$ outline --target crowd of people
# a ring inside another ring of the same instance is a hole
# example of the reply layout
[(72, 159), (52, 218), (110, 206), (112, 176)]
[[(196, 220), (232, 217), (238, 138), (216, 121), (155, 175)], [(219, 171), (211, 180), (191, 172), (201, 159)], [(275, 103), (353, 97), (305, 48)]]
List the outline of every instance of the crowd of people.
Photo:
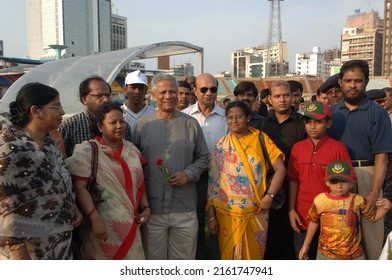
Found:
[[(300, 82), (277, 80), (259, 93), (254, 82), (240, 81), (234, 89), (234, 101), (229, 100), (222, 105), (217, 100), (219, 82), (213, 75), (205, 73), (178, 81), (172, 76), (160, 72), (150, 80), (139, 70), (127, 74), (124, 85), (125, 103), (121, 104), (111, 101), (111, 86), (99, 76), (89, 77), (79, 85), (79, 96), (86, 110), (63, 121), (64, 112), (57, 89), (38, 83), (29, 83), (22, 87), (7, 111), (0, 115), (0, 259), (74, 259), (97, 260), (125, 259), (136, 260), (196, 259), (231, 260), (372, 259), (392, 259), (392, 124), (392, 92), (390, 88), (366, 92), (370, 66), (363, 60), (352, 60), (343, 65), (339, 73), (330, 77), (318, 89), (314, 100), (306, 105), (303, 95), (304, 88)], [(149, 86), (155, 107), (146, 102)]]

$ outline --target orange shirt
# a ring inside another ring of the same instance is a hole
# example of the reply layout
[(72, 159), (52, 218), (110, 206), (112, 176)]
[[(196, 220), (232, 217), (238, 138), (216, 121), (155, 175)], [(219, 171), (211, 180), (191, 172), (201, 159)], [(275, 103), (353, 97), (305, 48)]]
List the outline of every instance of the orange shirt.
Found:
[(342, 197), (335, 197), (326, 192), (317, 195), (308, 213), (308, 217), (315, 223), (320, 223), (320, 234), (318, 247), (319, 253), (329, 258), (346, 260), (360, 258), (363, 254), (363, 249), (360, 244), (361, 240), (361, 232), (360, 223), (361, 211), (366, 205), (365, 199), (359, 195), (350, 193), (346, 196)]

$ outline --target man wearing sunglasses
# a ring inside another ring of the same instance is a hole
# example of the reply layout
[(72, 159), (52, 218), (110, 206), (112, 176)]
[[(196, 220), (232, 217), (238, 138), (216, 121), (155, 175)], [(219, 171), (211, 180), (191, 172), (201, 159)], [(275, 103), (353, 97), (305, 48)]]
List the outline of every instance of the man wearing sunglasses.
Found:
[[(217, 141), (228, 133), (228, 129), (224, 109), (220, 108), (216, 103), (218, 87), (218, 80), (210, 74), (206, 73), (197, 76), (194, 89), (194, 91), (198, 102), (181, 111), (195, 118), (199, 123), (202, 129), (210, 153)], [(207, 199), (208, 177), (208, 173), (206, 170), (200, 177), (199, 181), (197, 183), (197, 188), (198, 200), (197, 211), (199, 226), (196, 259), (204, 259), (206, 258), (204, 250), (205, 236), (204, 232), (205, 224), (205, 210)], [(219, 259), (219, 249), (216, 235), (210, 235), (210, 254), (211, 259)]]

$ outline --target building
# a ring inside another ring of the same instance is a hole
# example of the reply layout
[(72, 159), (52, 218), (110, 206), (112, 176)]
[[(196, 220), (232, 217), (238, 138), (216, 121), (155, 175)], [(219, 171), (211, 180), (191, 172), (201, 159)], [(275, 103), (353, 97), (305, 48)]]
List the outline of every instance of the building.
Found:
[(335, 49), (330, 49), (326, 50), (323, 52), (324, 60), (322, 70), (322, 76), (323, 78), (327, 78), (339, 72), (341, 65), (341, 52), (340, 48), (333, 48)]
[(180, 65), (175, 65), (175, 66), (166, 71), (166, 73), (171, 75), (173, 76), (182, 77), (186, 77), (193, 76), (194, 74), (194, 66), (193, 66), (189, 63), (185, 63)]
[[(254, 47), (252, 48), (248, 48), (237, 50), (232, 53), (232, 69), (233, 77), (238, 78), (245, 78), (258, 77), (262, 77), (262, 71), (264, 61), (263, 56), (263, 47)], [(252, 72), (253, 69), (253, 74)]]
[(3, 40), (0, 40), (0, 56), (4, 56), (4, 53)]
[(324, 56), (319, 47), (313, 47), (312, 52), (306, 53), (297, 53), (296, 56), (296, 62), (295, 71), (296, 75), (307, 75), (312, 76), (321, 77), (323, 73), (323, 68)]
[(377, 76), (381, 75), (382, 63), (382, 54), (383, 38), (382, 31), (380, 27), (382, 21), (379, 17), (377, 11), (372, 10), (370, 13), (357, 13), (349, 17), (348, 18), (346, 25), (341, 36), (341, 62), (342, 64), (350, 60), (357, 59), (367, 60), (371, 76)]
[(54, 59), (56, 56), (56, 51), (48, 46), (55, 45), (65, 48), (62, 52), (62, 57), (67, 57), (84, 56), (111, 50), (111, 0), (93, 0), (89, 1), (71, 0), (64, 1), (60, 0), (26, 0), (27, 32), (28, 56), (32, 59)]
[[(234, 51), (231, 58), (232, 64), (232, 68), (233, 78), (265, 78), (266, 76), (268, 49), (262, 46), (254, 47), (246, 48)], [(288, 70), (288, 55), (287, 42), (281, 42), (271, 47), (270, 51), (271, 61), (270, 66), (272, 65), (277, 66), (278, 69), (282, 69), (283, 72), (279, 71), (277, 75), (285, 75)], [(279, 61), (283, 61), (283, 63), (279, 63)]]
[(360, 13), (360, 9), (356, 11), (358, 12), (353, 15), (349, 16), (346, 22), (346, 28), (350, 28), (371, 29), (376, 29), (381, 33), (383, 33), (383, 28), (384, 22), (383, 20), (379, 18), (379, 13), (375, 10), (371, 10), (371, 12), (367, 13), (366, 12)]
[(388, 77), (392, 75), (392, 21), (391, 23), (392, 17), (392, 8), (391, 6), (392, 0), (385, 0), (384, 3), (384, 27), (383, 32), (384, 36), (383, 41), (383, 54), (382, 75), (384, 76), (388, 76)]
[(111, 21), (111, 51), (128, 48), (127, 47), (127, 18), (119, 15), (112, 14)]
[[(263, 77), (285, 77), (288, 72), (289, 67), (288, 58), (288, 53), (287, 42), (282, 41), (272, 45), (270, 49), (264, 49), (263, 53), (263, 57), (265, 62)], [(269, 55), (270, 61), (267, 60)]]

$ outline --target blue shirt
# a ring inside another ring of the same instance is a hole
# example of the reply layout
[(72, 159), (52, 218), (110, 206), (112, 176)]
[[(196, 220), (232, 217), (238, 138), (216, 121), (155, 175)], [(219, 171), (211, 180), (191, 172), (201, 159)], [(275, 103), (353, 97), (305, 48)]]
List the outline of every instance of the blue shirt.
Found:
[(364, 101), (356, 108), (351, 111), (347, 108), (344, 102), (344, 99), (342, 100), (331, 108), (332, 114), (332, 126), (328, 131), (329, 136), (344, 143), (348, 149), (350, 156), (352, 160), (374, 160), (374, 155), (380, 153), (392, 153), (392, 131), (390, 128), (390, 122), (387, 112), (379, 105), (370, 100), (365, 96)]

